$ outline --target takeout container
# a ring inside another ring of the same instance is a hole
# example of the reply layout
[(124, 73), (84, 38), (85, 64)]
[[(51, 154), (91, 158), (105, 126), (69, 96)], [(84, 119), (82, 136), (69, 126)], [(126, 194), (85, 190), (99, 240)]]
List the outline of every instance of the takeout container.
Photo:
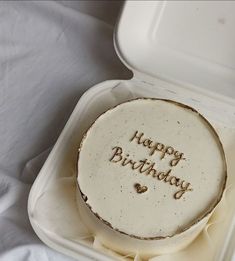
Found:
[[(209, 120), (218, 132), (224, 145), (228, 166), (228, 187), (225, 196), (205, 230), (194, 246), (174, 256), (174, 260), (186, 258), (190, 254), (190, 260), (194, 260), (192, 255), (196, 248), (199, 253), (196, 260), (231, 260), (235, 243), (233, 230), (235, 220), (234, 215), (235, 207), (231, 199), (235, 196), (234, 186), (235, 182), (235, 164), (233, 158), (235, 154), (235, 43), (235, 2), (192, 1), (188, 2), (142, 1), (127, 1), (124, 6), (114, 36), (114, 42), (116, 50), (120, 58), (133, 73), (133, 78), (129, 80), (113, 80), (103, 82), (91, 88), (82, 96), (32, 187), (29, 197), (28, 206), (29, 219), (36, 233), (42, 241), (56, 250), (80, 260), (112, 260), (121, 256), (104, 248), (98, 241), (94, 235), (90, 235), (86, 228), (81, 222), (77, 208), (75, 194), (76, 184), (75, 171), (77, 152), (82, 135), (91, 124), (101, 113), (117, 104), (136, 97), (154, 97), (170, 99), (187, 104), (195, 108)], [(208, 252), (199, 250), (202, 240), (214, 246)], [(157, 256), (155, 260), (162, 260)], [(208, 237), (208, 241), (202, 236)]]

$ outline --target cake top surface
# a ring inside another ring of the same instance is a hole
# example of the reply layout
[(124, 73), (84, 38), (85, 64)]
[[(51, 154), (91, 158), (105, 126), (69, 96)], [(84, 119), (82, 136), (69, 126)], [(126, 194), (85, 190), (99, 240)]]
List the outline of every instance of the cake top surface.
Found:
[(129, 235), (141, 238), (160, 238), (174, 235), (183, 231), (191, 226), (210, 212), (220, 200), (226, 183), (226, 164), (222, 146), (216, 133), (210, 124), (200, 114), (190, 107), (169, 100), (151, 99), (136, 99), (119, 105), (107, 111), (98, 118), (84, 136), (79, 151), (77, 181), (84, 200), (94, 214), (114, 229)]

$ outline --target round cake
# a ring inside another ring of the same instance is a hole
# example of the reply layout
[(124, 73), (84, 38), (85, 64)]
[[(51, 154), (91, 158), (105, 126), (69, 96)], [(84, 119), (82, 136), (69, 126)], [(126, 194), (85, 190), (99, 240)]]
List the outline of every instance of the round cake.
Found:
[(85, 133), (79, 148), (77, 169), (78, 203), (81, 216), (84, 222), (105, 246), (124, 254), (139, 254), (146, 257), (154, 255), (176, 251), (188, 245), (200, 232), (207, 222), (215, 207), (221, 199), (226, 183), (226, 163), (223, 148), (218, 136), (209, 122), (193, 108), (177, 102), (169, 100), (146, 98), (139, 98), (118, 105), (102, 114)]

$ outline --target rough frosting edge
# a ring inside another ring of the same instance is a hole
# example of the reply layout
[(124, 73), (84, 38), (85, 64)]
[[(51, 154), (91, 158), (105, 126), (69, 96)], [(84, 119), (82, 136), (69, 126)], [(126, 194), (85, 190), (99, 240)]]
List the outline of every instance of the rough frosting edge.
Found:
[[(227, 166), (225, 154), (223, 146), (219, 136), (214, 128), (208, 120), (200, 113), (195, 109), (190, 106), (173, 100), (160, 98), (144, 97), (140, 97), (138, 98), (134, 98), (118, 104), (108, 109), (99, 115), (95, 120), (85, 132), (82, 137), (78, 150), (76, 165), (76, 181), (77, 188), (81, 195), (82, 199), (91, 212), (99, 221), (108, 226), (112, 230), (130, 237), (142, 240), (162, 240), (167, 238), (171, 238), (175, 236), (183, 233), (191, 228), (197, 224), (209, 215), (211, 215), (213, 211), (222, 199), (225, 189), (227, 181)], [(130, 234), (113, 227), (110, 222), (103, 219), (99, 214), (95, 212), (92, 208), (87, 202), (87, 197), (81, 190), (78, 180), (79, 159), (80, 153), (84, 142), (89, 132), (95, 123), (102, 117), (107, 113), (115, 109), (119, 106), (131, 102), (138, 100), (151, 100), (168, 102), (180, 107), (190, 110), (195, 113), (207, 124), (209, 128), (212, 132), (220, 148), (223, 163), (224, 167), (224, 181), (221, 187), (221, 190), (217, 198), (214, 203), (209, 206), (207, 211), (202, 215), (194, 219), (196, 220), (183, 228), (184, 229), (178, 230), (172, 234), (165, 236), (143, 237)]]

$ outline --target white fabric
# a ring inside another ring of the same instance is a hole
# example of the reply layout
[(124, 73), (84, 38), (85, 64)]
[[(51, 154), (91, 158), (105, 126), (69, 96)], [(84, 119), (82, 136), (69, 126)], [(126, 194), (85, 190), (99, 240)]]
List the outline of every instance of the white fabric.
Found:
[[(123, 78), (129, 78), (130, 74), (117, 57), (114, 50), (112, 40), (113, 28), (120, 6), (120, 2), (82, 1), (64, 1), (58, 2), (50, 1), (0, 1), (0, 8), (0, 260), (73, 260), (49, 248), (40, 241), (31, 228), (27, 215), (27, 199), (31, 185), (48, 154), (48, 148), (53, 145), (82, 93), (94, 84), (108, 79)], [(28, 161), (42, 152), (46, 151), (34, 160)]]

